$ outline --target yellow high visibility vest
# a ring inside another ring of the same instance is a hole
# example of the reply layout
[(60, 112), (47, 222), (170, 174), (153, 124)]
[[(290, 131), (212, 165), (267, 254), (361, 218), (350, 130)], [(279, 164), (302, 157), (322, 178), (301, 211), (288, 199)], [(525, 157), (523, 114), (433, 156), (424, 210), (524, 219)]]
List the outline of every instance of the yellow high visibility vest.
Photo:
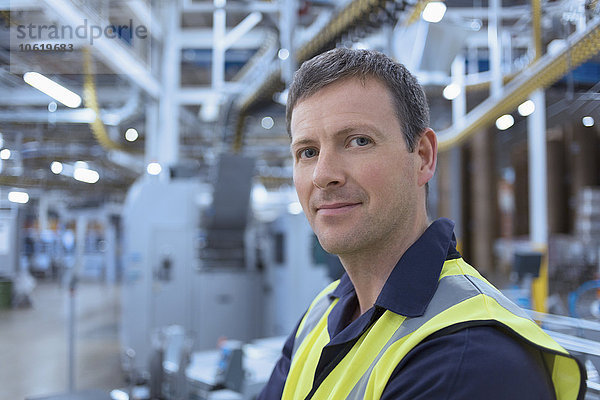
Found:
[[(451, 326), (475, 322), (479, 324), (501, 325), (529, 344), (542, 351), (544, 363), (551, 373), (557, 400), (583, 398), (585, 390), (585, 375), (574, 358), (548, 335), (518, 307), (504, 296), (472, 267), (460, 258), (446, 261), (442, 269), (437, 289), (424, 314), (414, 318), (408, 318), (386, 310), (376, 322), (365, 331), (345, 357), (333, 369), (314, 392), (312, 399), (379, 399), (393, 371), (405, 355), (422, 341), (434, 333)], [(330, 340), (327, 328), (327, 317), (338, 300), (329, 297), (340, 281), (336, 281), (323, 290), (314, 300), (298, 327), (292, 352), (291, 364), (282, 395), (283, 400), (304, 400), (311, 390), (316, 369), (323, 348)]]

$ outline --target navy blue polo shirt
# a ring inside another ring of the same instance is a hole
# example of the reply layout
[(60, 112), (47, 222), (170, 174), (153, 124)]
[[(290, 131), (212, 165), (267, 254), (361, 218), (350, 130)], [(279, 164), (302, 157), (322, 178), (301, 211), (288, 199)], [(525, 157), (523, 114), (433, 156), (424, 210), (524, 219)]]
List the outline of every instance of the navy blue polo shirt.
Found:
[[(475, 326), (451, 332), (437, 334), (419, 344), (408, 353), (396, 367), (390, 378), (381, 398), (385, 400), (446, 399), (481, 399), (491, 400), (520, 399), (555, 399), (552, 383), (539, 351), (514, 338), (497, 326)], [(351, 348), (364, 332), (387, 310), (409, 317), (422, 316), (437, 288), (439, 276), (445, 260), (459, 257), (453, 232), (454, 223), (447, 219), (439, 219), (432, 223), (419, 239), (406, 251), (391, 273), (373, 307), (354, 321), (350, 321), (358, 305), (355, 289), (347, 274), (343, 275), (338, 286), (329, 296), (340, 299), (328, 315), (328, 330), (331, 340), (323, 349), (315, 374), (315, 387), (319, 384)], [(299, 322), (285, 343), (282, 354), (273, 371), (269, 381), (257, 399), (280, 399), (290, 366), (293, 344)]]

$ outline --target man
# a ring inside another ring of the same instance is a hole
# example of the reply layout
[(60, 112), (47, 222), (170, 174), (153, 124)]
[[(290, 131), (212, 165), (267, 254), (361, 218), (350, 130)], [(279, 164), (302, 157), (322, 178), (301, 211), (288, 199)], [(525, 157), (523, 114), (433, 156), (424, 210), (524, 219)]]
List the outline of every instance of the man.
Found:
[(462, 259), (456, 250), (452, 222), (443, 218), (430, 224), (426, 211), (426, 185), (436, 171), (437, 138), (429, 126), (428, 109), (423, 89), (406, 69), (379, 52), (339, 48), (325, 53), (305, 62), (295, 76), (290, 89), (286, 111), (294, 165), (294, 183), (305, 214), (324, 249), (339, 256), (346, 273), (317, 296), (286, 343), (281, 357), (259, 399), (496, 399), (583, 399), (586, 377), (576, 361)]

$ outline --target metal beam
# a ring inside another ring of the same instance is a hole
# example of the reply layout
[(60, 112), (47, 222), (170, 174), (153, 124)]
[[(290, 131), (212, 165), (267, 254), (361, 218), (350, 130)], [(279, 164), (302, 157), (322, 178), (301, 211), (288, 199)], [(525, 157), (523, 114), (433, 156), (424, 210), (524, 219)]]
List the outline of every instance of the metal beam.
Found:
[[(181, 88), (177, 94), (177, 100), (180, 105), (202, 105), (208, 98), (214, 94), (214, 90), (208, 86), (192, 88)], [(245, 86), (239, 83), (233, 82), (225, 82), (220, 91), (227, 94), (236, 94), (241, 92)]]
[[(149, 72), (149, 67), (140, 61), (123, 45), (104, 36), (94, 40), (93, 48), (97, 56), (116, 73), (125, 75), (133, 82), (153, 98), (157, 98), (160, 94), (160, 85), (153, 75)], [(76, 7), (70, 2), (66, 0), (43, 0), (48, 11), (56, 14), (58, 18), (68, 24), (75, 26), (83, 25), (86, 19), (91, 22), (95, 20), (89, 16), (85, 15)]]
[(86, 108), (79, 108), (81, 109), (59, 111), (52, 113), (45, 110), (31, 110), (9, 111), (0, 111), (0, 122), (46, 123), (80, 123), (84, 124), (94, 122), (96, 114), (93, 110)]
[(161, 41), (162, 39), (163, 32), (161, 24), (155, 17), (152, 13), (151, 9), (145, 1), (139, 0), (129, 0), (124, 2), (124, 4), (135, 16), (141, 23), (149, 28), (150, 33), (155, 40)]
[[(0, 106), (47, 106), (51, 101), (56, 101), (49, 96), (37, 90), (32, 88), (28, 85), (24, 85), (17, 88), (4, 88), (0, 87), (2, 94), (0, 97)], [(98, 89), (98, 94), (99, 102), (108, 101), (113, 102), (117, 99), (121, 99), (125, 102), (131, 94), (131, 90), (127, 88), (105, 88), (107, 87)], [(70, 88), (77, 93), (82, 93), (83, 89), (74, 88)]]
[[(280, 6), (278, 2), (258, 1), (253, 2), (228, 4), (224, 7), (226, 12), (248, 13), (252, 12), (269, 13), (278, 13), (280, 10)], [(214, 12), (216, 8), (212, 1), (208, 1), (201, 3), (188, 1), (184, 1), (183, 8), (183, 12), (205, 13), (210, 14)]]
[[(182, 49), (208, 49), (212, 48), (213, 42), (213, 32), (211, 28), (186, 28), (181, 30), (181, 33), (178, 39)], [(265, 29), (258, 27), (246, 33), (234, 43), (231, 44), (230, 48), (235, 49), (258, 49), (265, 40), (266, 31)]]

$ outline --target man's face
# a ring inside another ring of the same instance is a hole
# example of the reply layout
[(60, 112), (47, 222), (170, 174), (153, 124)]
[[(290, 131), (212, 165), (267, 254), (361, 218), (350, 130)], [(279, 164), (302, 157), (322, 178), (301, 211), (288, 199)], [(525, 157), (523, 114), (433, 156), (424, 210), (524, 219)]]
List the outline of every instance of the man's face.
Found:
[(424, 202), (417, 179), (420, 162), (417, 152), (409, 153), (388, 89), (376, 79), (368, 79), (363, 83), (353, 77), (329, 85), (296, 104), (291, 117), (292, 151), (294, 159), (294, 181), (300, 202), (307, 218), (324, 249), (333, 254), (347, 254), (385, 248), (413, 226), (419, 202)]

